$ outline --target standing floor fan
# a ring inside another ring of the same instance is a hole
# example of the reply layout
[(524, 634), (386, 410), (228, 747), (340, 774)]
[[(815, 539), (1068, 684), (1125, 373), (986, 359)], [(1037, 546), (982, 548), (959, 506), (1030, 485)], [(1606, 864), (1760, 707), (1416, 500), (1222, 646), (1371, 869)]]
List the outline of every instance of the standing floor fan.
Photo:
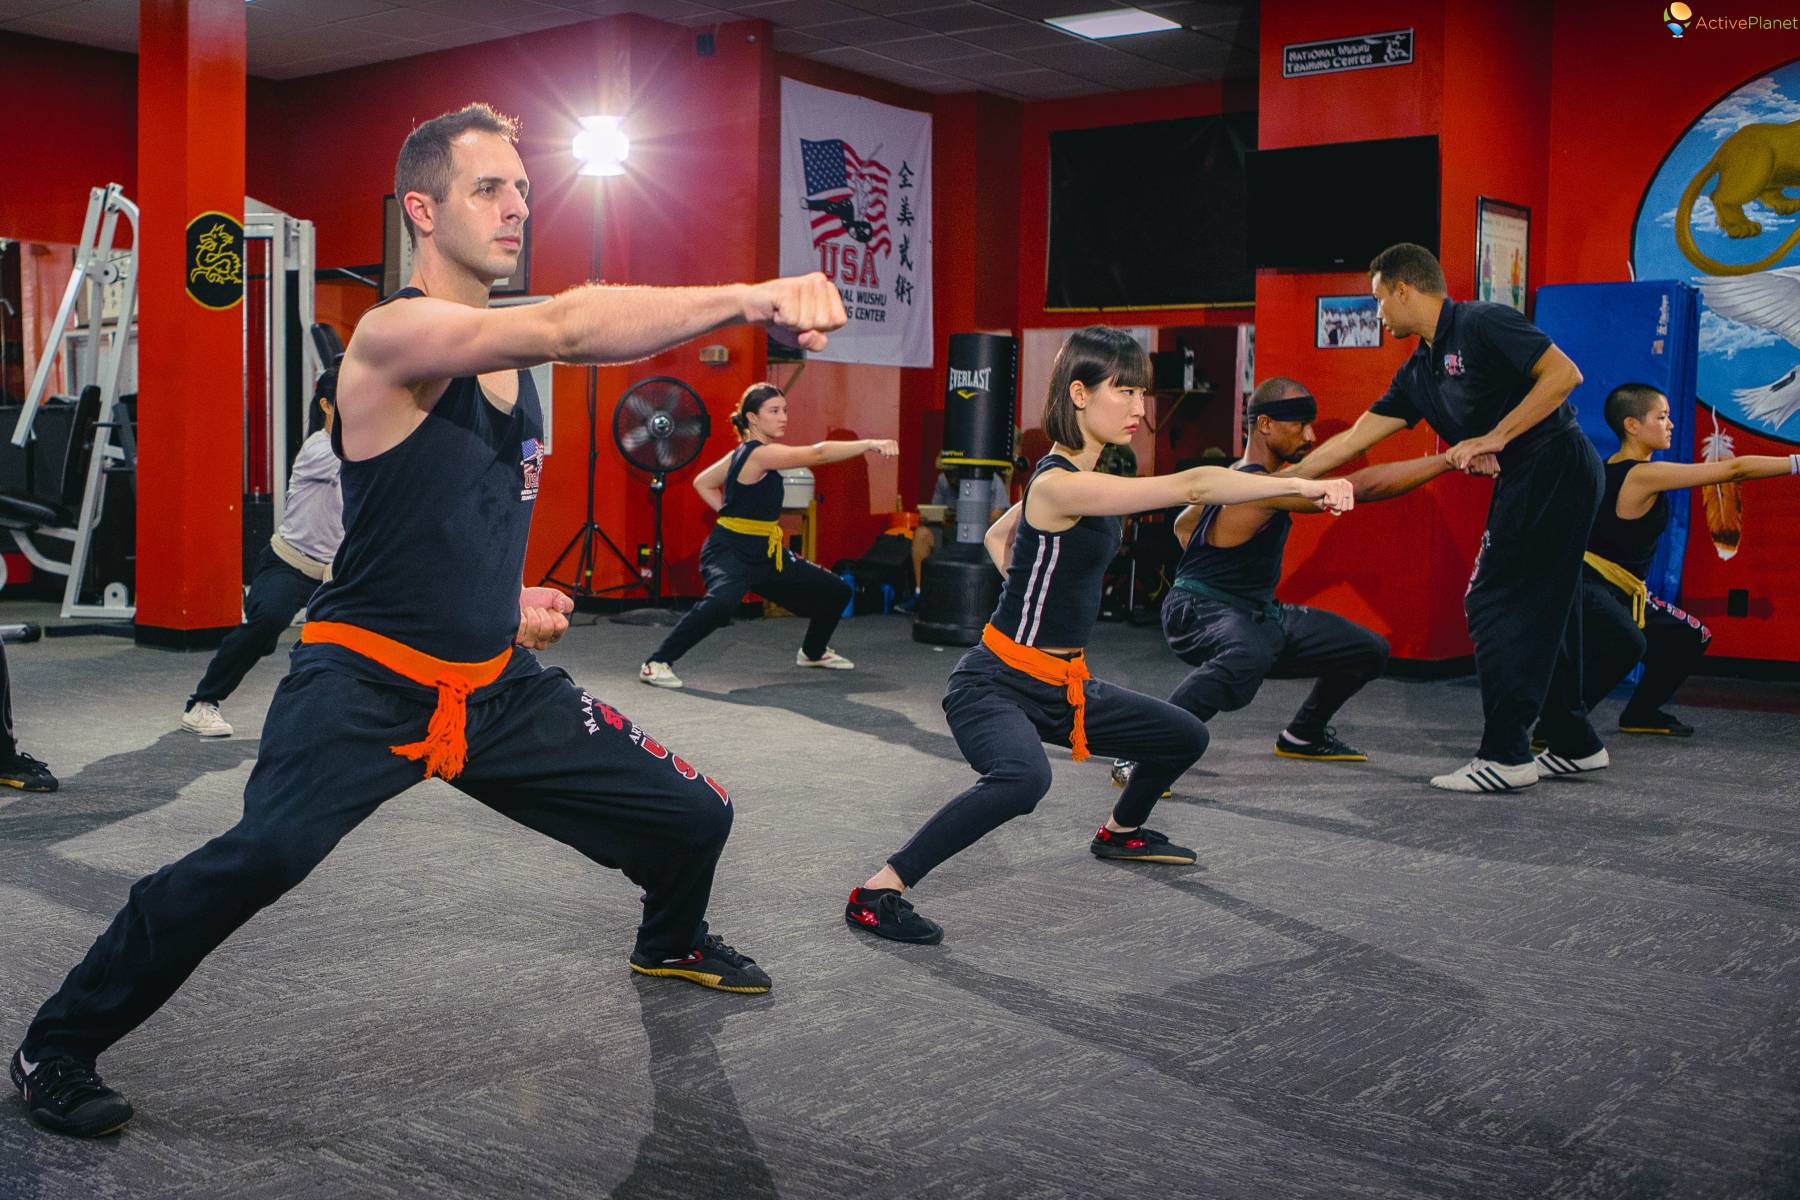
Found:
[(628, 464), (651, 475), (650, 484), (654, 515), (650, 570), (650, 606), (613, 617), (619, 623), (647, 625), (674, 624), (677, 615), (663, 606), (662, 585), (664, 558), (663, 529), (663, 499), (666, 475), (687, 466), (699, 455), (710, 432), (710, 420), (701, 399), (690, 386), (673, 377), (657, 376), (641, 380), (625, 391), (615, 410), (612, 433), (620, 453)]

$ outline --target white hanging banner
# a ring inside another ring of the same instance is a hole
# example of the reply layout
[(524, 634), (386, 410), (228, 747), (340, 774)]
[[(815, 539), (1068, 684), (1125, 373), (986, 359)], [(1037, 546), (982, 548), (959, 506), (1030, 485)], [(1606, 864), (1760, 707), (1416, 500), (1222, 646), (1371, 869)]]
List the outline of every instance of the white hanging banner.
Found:
[(909, 367), (929, 367), (933, 360), (931, 269), (931, 116), (784, 79), (781, 83), (781, 273), (789, 276), (820, 270), (838, 285), (849, 320), (845, 328), (831, 335), (827, 350), (813, 357), (826, 361)]

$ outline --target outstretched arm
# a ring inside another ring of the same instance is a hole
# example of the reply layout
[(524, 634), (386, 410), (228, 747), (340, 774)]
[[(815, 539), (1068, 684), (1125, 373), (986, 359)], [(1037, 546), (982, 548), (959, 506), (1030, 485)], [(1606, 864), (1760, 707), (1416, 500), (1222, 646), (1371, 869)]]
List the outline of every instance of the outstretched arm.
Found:
[(800, 467), (814, 467), (847, 461), (866, 453), (873, 453), (883, 457), (896, 457), (898, 453), (897, 443), (890, 439), (857, 439), (853, 440), (822, 441), (808, 445), (793, 446), (778, 444), (762, 445), (751, 452), (747, 466), (762, 471), (777, 471)]
[(1629, 471), (1620, 490), (1617, 508), (1642, 515), (1656, 494), (1719, 483), (1763, 479), (1800, 474), (1800, 454), (1785, 456), (1746, 456), (1700, 463), (1648, 462)]
[(1344, 480), (1321, 481), (1242, 472), (1223, 467), (1203, 466), (1169, 475), (1142, 478), (1113, 476), (1092, 471), (1048, 473), (1033, 485), (1046, 520), (1053, 522), (1087, 516), (1124, 515), (1178, 505), (1238, 504), (1282, 496), (1304, 497), (1312, 507), (1337, 512), (1346, 511), (1354, 504), (1351, 486)]
[(573, 289), (541, 304), (483, 309), (427, 296), (371, 310), (359, 325), (346, 358), (360, 372), (374, 372), (388, 387), (409, 388), (440, 380), (529, 367), (547, 362), (612, 363), (640, 360), (716, 328), (735, 323), (763, 324), (809, 350), (824, 349), (827, 333), (842, 326), (846, 319), (837, 288), (820, 273), (756, 284), (684, 288), (648, 288), (589, 285)]
[(1360, 415), (1352, 426), (1323, 442), (1300, 462), (1289, 466), (1276, 474), (1280, 477), (1318, 479), (1360, 455), (1384, 439), (1406, 427), (1406, 421), (1396, 417), (1379, 414), (1371, 410)]

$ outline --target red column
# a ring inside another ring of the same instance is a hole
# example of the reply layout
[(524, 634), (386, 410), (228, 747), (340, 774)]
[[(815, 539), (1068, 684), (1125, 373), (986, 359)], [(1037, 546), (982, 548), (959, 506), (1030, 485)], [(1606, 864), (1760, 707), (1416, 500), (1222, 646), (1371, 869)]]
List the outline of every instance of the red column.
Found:
[(141, 0), (138, 85), (138, 202), (143, 213), (138, 245), (140, 270), (139, 435), (137, 558), (137, 634), (139, 642), (184, 647), (212, 644), (239, 619), (241, 604), (243, 385), (243, 305), (211, 309), (190, 296), (187, 226), (205, 212), (227, 214), (242, 222), (245, 192), (246, 21), (243, 0)]

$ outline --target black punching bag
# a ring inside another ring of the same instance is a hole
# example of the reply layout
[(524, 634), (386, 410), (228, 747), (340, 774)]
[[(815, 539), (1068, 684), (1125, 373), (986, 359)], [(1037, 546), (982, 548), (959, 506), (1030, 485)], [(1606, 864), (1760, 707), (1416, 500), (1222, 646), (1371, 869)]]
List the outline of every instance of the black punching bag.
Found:
[(992, 479), (1001, 469), (1011, 467), (1015, 424), (1017, 344), (1012, 337), (983, 334), (958, 334), (949, 336), (944, 449), (938, 461), (953, 487), (954, 504), (945, 535), (923, 565), (921, 595), (913, 630), (914, 640), (937, 644), (974, 645), (998, 601), (1002, 579), (981, 541), (990, 522)]

